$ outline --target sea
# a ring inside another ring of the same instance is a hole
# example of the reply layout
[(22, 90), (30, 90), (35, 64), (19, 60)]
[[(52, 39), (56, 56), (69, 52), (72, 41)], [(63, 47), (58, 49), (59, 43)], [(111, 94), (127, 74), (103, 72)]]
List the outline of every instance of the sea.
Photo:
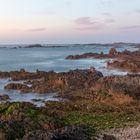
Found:
[[(0, 45), (0, 71), (10, 71), (19, 70), (23, 68), (28, 71), (32, 72), (36, 71), (36, 69), (44, 71), (48, 71), (52, 70), (56, 72), (66, 72), (70, 70), (79, 69), (87, 69), (91, 67), (95, 67), (98, 71), (102, 72), (104, 76), (115, 75), (126, 75), (128, 71), (122, 71), (117, 69), (113, 70), (107, 69), (106, 64), (107, 61), (110, 61), (110, 59), (89, 59), (69, 60), (65, 60), (66, 56), (71, 55), (81, 54), (90, 52), (97, 53), (103, 52), (104, 53), (108, 53), (109, 51), (113, 46), (109, 45), (81, 44), (56, 44), (52, 45), (48, 44), (43, 44), (44, 47), (36, 48), (28, 48), (24, 47), (25, 45), (15, 44), (17, 45)], [(36, 93), (32, 93), (24, 94), (20, 93), (17, 91), (7, 91), (2, 88), (8, 83), (11, 82), (9, 79), (0, 79), (0, 95), (7, 94), (12, 99), (9, 101), (19, 101), (32, 102), (38, 106), (42, 106), (44, 104), (41, 102), (33, 102), (32, 99), (53, 100), (57, 101), (62, 99), (55, 98), (55, 97), (57, 93), (48, 93), (40, 95)], [(132, 51), (138, 50), (137, 49), (137, 48), (133, 46), (123, 45), (121, 46), (116, 47), (116, 50), (121, 52), (122, 51), (126, 49)]]

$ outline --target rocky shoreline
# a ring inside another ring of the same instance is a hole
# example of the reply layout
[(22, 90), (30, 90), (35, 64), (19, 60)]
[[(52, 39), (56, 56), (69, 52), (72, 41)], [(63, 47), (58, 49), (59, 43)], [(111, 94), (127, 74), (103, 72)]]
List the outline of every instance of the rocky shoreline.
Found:
[(91, 58), (95, 59), (93, 58), (100, 59), (110, 59), (112, 60), (113, 58), (113, 61), (111, 61), (107, 62), (107, 68), (110, 69), (118, 69), (125, 70), (129, 72), (137, 73), (140, 72), (140, 49), (139, 49), (136, 51), (130, 52), (132, 51), (125, 50), (122, 52), (116, 52), (118, 51), (114, 48), (111, 48), (108, 54), (104, 54), (102, 51), (99, 55), (99, 53), (87, 53), (79, 55), (70, 55), (66, 57), (66, 59), (70, 59), (74, 60), (79, 59)]
[[(57, 97), (61, 97), (63, 100), (58, 102), (56, 101), (45, 101), (45, 106), (41, 107), (37, 107), (31, 103), (21, 102), (11, 102), (7, 101), (0, 105), (0, 139), (7, 140), (21, 139), (26, 140), (32, 139), (55, 140), (67, 139), (74, 140), (112, 140), (117, 139), (116, 135), (112, 136), (108, 133), (104, 133), (101, 138), (99, 138), (101, 130), (116, 128), (121, 128), (140, 122), (140, 79), (140, 75), (136, 74), (130, 74), (123, 76), (103, 76), (103, 74), (92, 67), (93, 68), (82, 70), (72, 70), (68, 72), (63, 72), (57, 73), (53, 71), (48, 72), (36, 70), (36, 72), (28, 72), (23, 69), (19, 71), (4, 72), (0, 72), (0, 78), (8, 78), (12, 81), (3, 88), (6, 90), (17, 90), (21, 92), (18, 94), (27, 94), (30, 92), (41, 94), (47, 94), (51, 92), (59, 93)], [(5, 100), (9, 99), (8, 96), (4, 96), (0, 95), (0, 100)], [(23, 83), (19, 83), (22, 79)]]

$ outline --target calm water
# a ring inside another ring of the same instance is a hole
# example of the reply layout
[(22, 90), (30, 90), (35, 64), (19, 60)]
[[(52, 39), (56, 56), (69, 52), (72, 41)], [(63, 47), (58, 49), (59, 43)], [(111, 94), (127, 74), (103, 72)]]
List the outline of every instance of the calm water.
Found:
[[(128, 73), (127, 72), (115, 70), (107, 70), (106, 67), (106, 63), (107, 59), (105, 60), (90, 59), (72, 60), (66, 60), (65, 57), (69, 55), (80, 54), (90, 52), (99, 52), (103, 51), (104, 53), (108, 53), (111, 47), (110, 46), (106, 47), (102, 46), (87, 46), (89, 45), (74, 46), (70, 45), (68, 48), (68, 46), (64, 47), (57, 47), (53, 48), (49, 47), (43, 48), (20, 48), (16, 49), (12, 48), (0, 48), (0, 71), (6, 71), (17, 70), (23, 68), (27, 70), (28, 71), (34, 71), (37, 69), (46, 71), (51, 70), (53, 70), (57, 72), (68, 71), (70, 70), (79, 68), (80, 69), (85, 69), (94, 66), (97, 70), (101, 71), (104, 75), (110, 75), (114, 74), (121, 75)], [(5, 79), (3, 81), (1, 78), (0, 83), (0, 94), (8, 94), (12, 100), (17, 101), (31, 101), (31, 99), (41, 99), (43, 98), (52, 100), (53, 98), (53, 94), (42, 95), (32, 94), (33, 93), (27, 94), (20, 94), (15, 91), (8, 92), (3, 90), (3, 86), (9, 81)], [(136, 50), (136, 48), (125, 46), (123, 47), (117, 48), (118, 51), (122, 51), (125, 49), (132, 50), (130, 51)], [(38, 105), (40, 105), (39, 102)]]

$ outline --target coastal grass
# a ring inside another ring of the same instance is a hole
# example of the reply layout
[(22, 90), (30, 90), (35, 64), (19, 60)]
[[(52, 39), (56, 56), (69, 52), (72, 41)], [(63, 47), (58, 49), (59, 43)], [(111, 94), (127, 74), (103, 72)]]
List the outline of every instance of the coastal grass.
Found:
[[(86, 134), (91, 137), (98, 135), (98, 133), (102, 130), (110, 129), (115, 128), (121, 128), (129, 126), (133, 124), (135, 124), (135, 122), (140, 122), (140, 112), (137, 110), (135, 113), (134, 111), (130, 113), (130, 110), (128, 114), (127, 110), (125, 113), (112, 113), (112, 111), (106, 113), (102, 113), (90, 112), (88, 113), (84, 111), (77, 111), (69, 110), (67, 107), (65, 111), (62, 107), (62, 105), (60, 109), (59, 106), (53, 108), (50, 106), (45, 106), (40, 108), (35, 106), (31, 104), (25, 103), (16, 102), (14, 103), (6, 103), (2, 105), (0, 105), (0, 116), (2, 120), (9, 121), (13, 120), (13, 126), (17, 126), (13, 128), (12, 129), (17, 131), (14, 131), (10, 132), (11, 128), (7, 129), (7, 124), (4, 123), (3, 128), (1, 125), (0, 130), (1, 132), (1, 129), (4, 133), (6, 130), (6, 133), (12, 137), (13, 137), (15, 133), (19, 133), (19, 134), (20, 135), (16, 134), (16, 137), (21, 138), (24, 134), (24, 133), (32, 132), (41, 129), (43, 129), (44, 124), (53, 125), (57, 126), (59, 129), (59, 125), (60, 127), (71, 126), (85, 126), (86, 128)], [(109, 108), (106, 105), (105, 109)], [(59, 113), (63, 111), (63, 114)], [(21, 129), (20, 125), (22, 125)], [(52, 113), (48, 113), (51, 112), (52, 110)], [(22, 124), (23, 122), (24, 126)], [(19, 130), (16, 129), (18, 128)], [(8, 134), (11, 133), (13, 134)]]
[(65, 125), (86, 125), (88, 129), (87, 128), (87, 133), (89, 136), (93, 136), (101, 130), (103, 130), (115, 128), (121, 128), (129, 126), (135, 123), (136, 122), (140, 122), (140, 113), (132, 114), (115, 115), (108, 114), (104, 115), (98, 115), (88, 114), (76, 112), (71, 112), (66, 116), (62, 119), (62, 120)]

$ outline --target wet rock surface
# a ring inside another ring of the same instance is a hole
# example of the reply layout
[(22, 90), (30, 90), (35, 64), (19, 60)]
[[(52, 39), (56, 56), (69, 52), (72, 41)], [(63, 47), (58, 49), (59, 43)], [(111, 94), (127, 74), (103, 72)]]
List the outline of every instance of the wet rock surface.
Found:
[(116, 52), (118, 51), (114, 48), (111, 48), (108, 54), (99, 53), (101, 54), (95, 53), (87, 53), (80, 55), (71, 55), (66, 57), (66, 59), (77, 59), (88, 58), (105, 59), (113, 59), (115, 60), (107, 63), (107, 67), (110, 69), (117, 69), (126, 70), (130, 72), (140, 72), (140, 52), (138, 48), (138, 50), (133, 52), (126, 50), (125, 50), (122, 52)]
[[(11, 83), (5, 86), (4, 88), (7, 90), (18, 90), (24, 93), (30, 92), (41, 93), (58, 92), (62, 92), (71, 91), (76, 89), (87, 88), (93, 84), (101, 77), (103, 77), (102, 73), (98, 71), (97, 71), (93, 68), (91, 68), (87, 70), (75, 70), (67, 72), (57, 73), (52, 71), (50, 72), (42, 72), (38, 71), (34, 73), (29, 73), (24, 71), (20, 72), (19, 71), (8, 74), (12, 76), (9, 77), (14, 81), (23, 80), (28, 80), (25, 84), (17, 83)], [(29, 88), (28, 84), (32, 85)]]
[[(92, 92), (90, 93), (100, 90), (98, 89), (108, 92), (126, 94), (135, 99), (139, 100), (140, 98), (140, 75), (136, 74), (130, 74), (123, 76), (103, 76), (101, 72), (95, 70), (95, 68), (89, 68), (91, 69), (83, 70), (73, 70), (73, 71), (57, 73), (52, 71), (48, 72), (38, 71), (31, 73), (26, 72), (25, 70), (14, 72), (12, 72), (11, 77), (8, 77), (14, 80), (19, 81), (19, 83), (13, 83), (11, 82), (4, 87), (5, 90), (17, 90), (21, 92), (19, 93), (29, 93), (29, 92), (42, 94), (47, 93), (58, 93), (60, 97), (67, 98), (71, 98), (73, 93), (74, 95), (75, 93), (75, 98), (80, 98), (85, 95), (82, 95), (83, 92)], [(87, 94), (85, 98), (91, 98), (92, 95)], [(76, 97), (80, 91), (81, 93), (80, 97)], [(20, 83), (20, 80), (24, 80), (24, 83)], [(17, 79), (13, 78), (17, 74), (16, 78)]]

